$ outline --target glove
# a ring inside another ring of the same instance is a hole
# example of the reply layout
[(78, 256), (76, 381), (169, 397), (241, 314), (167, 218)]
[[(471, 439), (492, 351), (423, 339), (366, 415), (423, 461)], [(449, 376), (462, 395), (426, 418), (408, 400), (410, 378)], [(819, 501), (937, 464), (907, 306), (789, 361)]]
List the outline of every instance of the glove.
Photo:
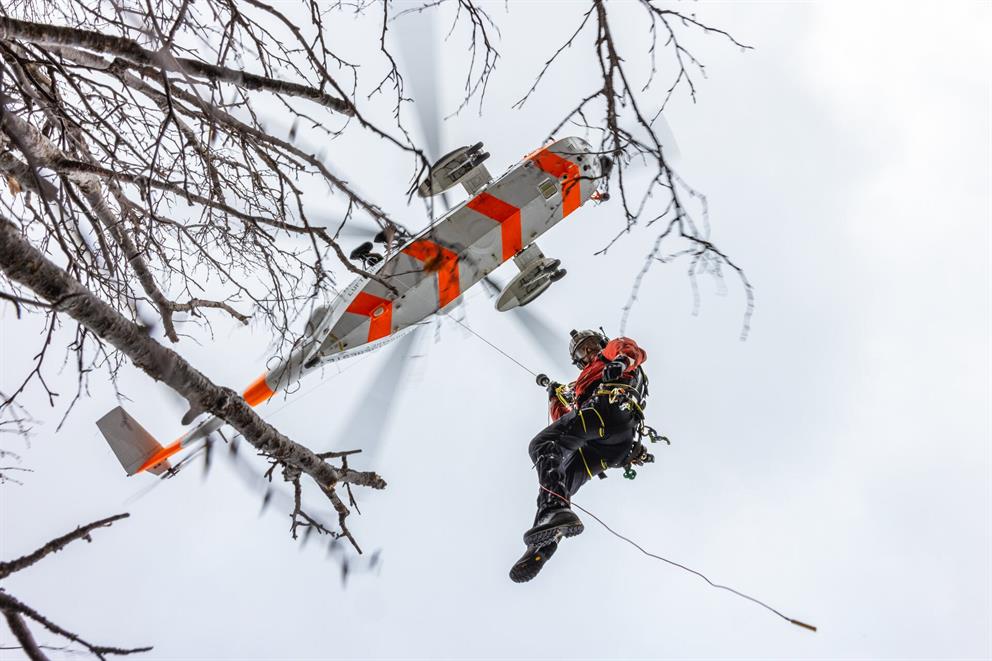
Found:
[(620, 378), (627, 369), (627, 362), (621, 358), (617, 358), (605, 366), (602, 373), (603, 381), (608, 382), (614, 381)]

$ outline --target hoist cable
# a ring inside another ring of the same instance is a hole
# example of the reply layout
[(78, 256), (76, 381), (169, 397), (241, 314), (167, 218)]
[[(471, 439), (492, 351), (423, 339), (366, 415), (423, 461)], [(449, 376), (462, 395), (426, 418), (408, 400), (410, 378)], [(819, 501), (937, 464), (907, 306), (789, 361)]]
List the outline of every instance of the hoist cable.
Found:
[[(615, 531), (596, 515), (569, 499), (541, 485), (541, 489), (558, 498), (568, 506), (573, 506), (594, 519), (608, 531), (615, 536), (628, 543), (647, 556), (661, 561), (695, 575), (702, 579), (712, 587), (727, 591), (761, 606), (781, 618), (790, 623), (814, 632), (818, 631), (815, 626), (794, 618), (789, 617), (761, 600), (728, 586), (715, 583), (701, 572), (692, 568), (649, 551), (631, 539)], [(505, 352), (497, 346), (480, 335), (456, 318), (450, 317), (457, 323), (498, 352), (531, 374), (537, 376), (534, 372)]]
[(537, 377), (537, 373), (531, 370), (488, 340), (477, 333), (461, 321), (453, 317), (449, 317), (464, 328), (495, 350), (504, 356), (535, 377)]
[(674, 561), (648, 551), (632, 540), (614, 530), (596, 515), (576, 503), (541, 485), (541, 489), (563, 501), (566, 505), (574, 507), (593, 518), (609, 532), (630, 544), (647, 556), (664, 562), (700, 577), (712, 587), (728, 591), (738, 596), (751, 601), (761, 606), (794, 625), (816, 632), (817, 628), (815, 626), (787, 616), (764, 602), (754, 597), (750, 596), (731, 587), (715, 583), (701, 572)]

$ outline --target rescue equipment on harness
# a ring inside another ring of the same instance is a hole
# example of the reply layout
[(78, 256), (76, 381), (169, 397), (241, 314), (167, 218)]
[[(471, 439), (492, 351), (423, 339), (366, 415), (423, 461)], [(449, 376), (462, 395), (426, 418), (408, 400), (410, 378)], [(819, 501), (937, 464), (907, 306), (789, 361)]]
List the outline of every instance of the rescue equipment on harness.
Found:
[[(616, 406), (619, 411), (629, 412), (636, 421), (635, 432), (638, 438), (645, 438), (652, 443), (662, 441), (671, 446), (670, 440), (665, 436), (660, 436), (654, 428), (646, 424), (644, 410), (647, 393), (647, 378), (639, 368), (630, 375), (630, 383), (616, 382), (603, 382), (581, 402), (574, 402), (574, 394), (568, 385), (553, 382), (546, 374), (539, 374), (536, 378), (536, 383), (546, 389), (550, 397), (556, 398), (563, 406), (570, 408), (575, 407), (584, 429), (587, 429), (586, 412), (596, 415), (593, 422), (598, 421), (600, 428), (600, 437), (606, 431), (602, 416), (596, 408), (596, 399), (603, 398), (610, 406)], [(636, 478), (637, 472), (631, 465), (642, 466), (647, 463), (654, 463), (656, 457), (646, 451), (642, 442), (638, 440), (632, 449), (630, 457), (620, 466), (624, 468), (623, 478), (632, 480)], [(601, 480), (607, 477), (605, 470), (608, 466), (604, 465), (597, 475)], [(586, 468), (591, 477), (593, 473), (587, 463)], [(585, 457), (580, 447), (579, 451), (584, 463)]]
[(608, 363), (603, 369), (602, 376), (605, 381), (614, 381), (621, 377), (623, 373), (627, 370), (628, 364), (626, 360), (619, 356), (618, 358)]
[[(644, 548), (631, 539), (622, 535), (613, 529), (597, 516), (577, 503), (550, 490), (550, 495), (588, 515), (607, 529), (611, 534), (633, 546), (647, 556), (696, 575), (712, 587), (718, 589), (727, 591), (741, 598), (751, 601), (793, 625), (815, 632), (817, 628), (813, 625), (788, 616), (760, 600), (726, 585), (717, 584), (704, 574), (688, 566), (649, 551)], [(522, 582), (533, 578), (557, 548), (557, 540), (539, 548), (528, 548), (524, 556), (516, 563), (511, 571), (511, 579), (517, 582)], [(454, 320), (482, 341), (527, 372), (536, 377), (539, 385), (546, 388), (553, 384), (557, 393), (560, 384), (555, 384), (545, 375), (537, 374), (460, 321)], [(642, 420), (638, 432), (641, 437), (647, 437), (650, 442), (663, 442), (671, 444), (668, 438), (659, 434)], [(542, 490), (549, 491), (542, 486)]]

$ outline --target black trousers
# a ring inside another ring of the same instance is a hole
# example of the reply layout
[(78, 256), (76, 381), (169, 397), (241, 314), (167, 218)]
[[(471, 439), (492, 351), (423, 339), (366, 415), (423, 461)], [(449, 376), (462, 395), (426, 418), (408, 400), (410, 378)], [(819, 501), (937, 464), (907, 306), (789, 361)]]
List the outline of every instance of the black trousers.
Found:
[(534, 437), (529, 446), (529, 454), (537, 469), (540, 488), (537, 502), (538, 506), (537, 521), (548, 510), (565, 506), (561, 499), (547, 492), (551, 491), (569, 500), (591, 477), (609, 468), (624, 466), (630, 458), (634, 447), (637, 421), (633, 412), (620, 410), (619, 403), (610, 404), (605, 396), (591, 398), (582, 408), (566, 413)]

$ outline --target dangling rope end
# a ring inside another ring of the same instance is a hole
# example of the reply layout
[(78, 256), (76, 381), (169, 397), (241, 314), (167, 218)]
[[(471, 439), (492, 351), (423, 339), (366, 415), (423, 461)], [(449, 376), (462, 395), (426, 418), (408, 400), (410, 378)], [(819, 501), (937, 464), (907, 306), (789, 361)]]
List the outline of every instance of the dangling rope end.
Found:
[(539, 484), (540, 489), (556, 497), (568, 506), (573, 507), (588, 515), (594, 519), (613, 535), (635, 547), (643, 554), (671, 565), (698, 576), (712, 587), (728, 591), (752, 602), (766, 609), (781, 618), (797, 626), (804, 628), (813, 632), (817, 632), (817, 627), (789, 617), (760, 600), (728, 586), (716, 584), (702, 573), (687, 566), (648, 551), (632, 540), (616, 532), (597, 516), (580, 505)]

